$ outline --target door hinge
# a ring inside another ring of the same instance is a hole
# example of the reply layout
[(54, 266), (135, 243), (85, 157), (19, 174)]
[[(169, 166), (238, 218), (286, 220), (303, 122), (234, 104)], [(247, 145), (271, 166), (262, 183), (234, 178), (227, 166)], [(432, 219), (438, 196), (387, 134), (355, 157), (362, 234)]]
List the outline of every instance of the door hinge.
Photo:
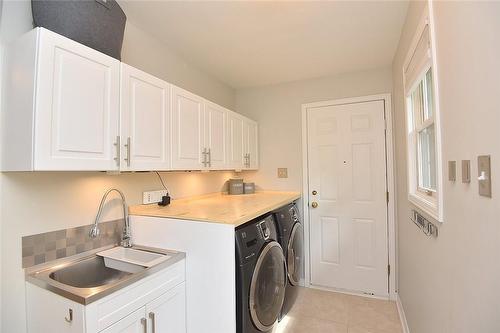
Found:
[(391, 268), (390, 263), (387, 267), (387, 271), (389, 276), (390, 276), (391, 270)]
[(388, 204), (389, 202), (389, 193), (390, 192), (386, 191), (386, 200)]

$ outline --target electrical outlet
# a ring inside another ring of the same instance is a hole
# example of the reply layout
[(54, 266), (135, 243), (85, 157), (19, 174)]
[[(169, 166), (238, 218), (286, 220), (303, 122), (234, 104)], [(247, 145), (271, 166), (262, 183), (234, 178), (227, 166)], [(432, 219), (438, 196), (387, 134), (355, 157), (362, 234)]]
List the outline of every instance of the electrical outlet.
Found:
[(166, 190), (159, 190), (157, 191), (151, 191), (143, 192), (143, 204), (150, 204), (157, 203), (162, 201), (162, 197), (168, 195), (168, 191)]
[(277, 169), (278, 177), (279, 178), (288, 178), (288, 175), (287, 168), (279, 168)]

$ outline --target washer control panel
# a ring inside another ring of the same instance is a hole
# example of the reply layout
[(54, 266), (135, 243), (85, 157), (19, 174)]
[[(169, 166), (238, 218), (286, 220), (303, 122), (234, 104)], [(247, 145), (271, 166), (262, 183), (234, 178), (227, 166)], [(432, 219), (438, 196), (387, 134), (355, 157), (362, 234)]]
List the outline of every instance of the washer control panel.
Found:
[(258, 227), (264, 240), (268, 240), (270, 236), (270, 232), (271, 233), (269, 228), (267, 225), (266, 220), (262, 220), (258, 225)]

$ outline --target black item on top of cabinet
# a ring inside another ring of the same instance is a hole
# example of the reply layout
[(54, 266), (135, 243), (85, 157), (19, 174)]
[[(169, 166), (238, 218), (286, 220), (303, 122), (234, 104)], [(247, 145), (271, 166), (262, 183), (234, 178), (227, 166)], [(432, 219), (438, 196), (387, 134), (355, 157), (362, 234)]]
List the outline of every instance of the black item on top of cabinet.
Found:
[(33, 19), (35, 27), (43, 27), (110, 56), (121, 61), (121, 51), (126, 20), (126, 16), (119, 4), (114, 0), (67, 0), (63, 1), (45, 0), (31, 0)]

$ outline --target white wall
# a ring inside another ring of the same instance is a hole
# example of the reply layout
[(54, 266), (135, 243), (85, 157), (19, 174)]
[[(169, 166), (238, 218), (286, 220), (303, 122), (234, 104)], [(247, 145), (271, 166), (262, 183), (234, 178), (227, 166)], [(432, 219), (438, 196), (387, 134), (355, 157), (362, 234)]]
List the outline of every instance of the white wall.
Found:
[[(238, 90), (236, 94), (236, 110), (259, 122), (259, 135), (260, 167), (259, 172), (250, 173), (247, 177), (252, 179), (259, 186), (266, 189), (302, 190), (302, 172), (301, 105), (305, 103), (392, 92), (392, 79), (391, 68), (364, 72), (344, 74), (336, 76), (269, 86)], [(288, 168), (288, 179), (277, 179), (277, 170), (280, 166)]]
[[(499, 170), (500, 156), (499, 134), (500, 118), (498, 99), (500, 95), (500, 46), (497, 33), (500, 29), (500, 2), (443, 2), (435, 2), (436, 38), (444, 166), (451, 160), (471, 159), (473, 180), (470, 185), (448, 182), (446, 170), (444, 176), (444, 224), (440, 227), (438, 239), (427, 238), (408, 219), (410, 207), (407, 199), (403, 96), (402, 87), (402, 65), (418, 19), (425, 3), (411, 2), (407, 19), (393, 65), (395, 120), (396, 132), (398, 190), (399, 290), (411, 333), (500, 333), (500, 298), (497, 290), (500, 280), (500, 224), (498, 215), (500, 204), (500, 177), (494, 173)], [(477, 171), (477, 155), (491, 154), (493, 199), (478, 196)]]
[[(105, 190), (110, 187), (117, 187), (123, 190), (130, 205), (140, 203), (143, 190), (162, 189), (154, 173), (141, 173), (117, 175), (109, 175), (105, 173), (47, 172), (35, 172), (33, 173), (6, 173), (0, 174), (2, 204), (0, 208), (0, 252), (1, 272), (0, 277), (1, 299), (0, 303), (1, 309), (0, 331), (7, 333), (25, 333), (24, 273), (21, 267), (21, 236), (89, 224), (93, 222), (100, 198)], [(233, 108), (234, 100), (233, 90), (191, 66), (171, 52), (164, 46), (135, 27), (128, 25), (125, 34), (123, 52), (123, 61), (156, 75), (222, 105)], [(226, 180), (232, 176), (232, 172), (213, 172), (209, 173), (162, 173), (164, 179), (174, 198), (220, 191)], [(2, 6), (3, 14), (0, 24), (0, 43), (4, 43), (31, 29), (30, 1), (5, 1)], [(119, 203), (115, 201), (105, 213), (104, 220), (120, 218)]]
[(122, 61), (132, 66), (153, 74), (158, 77), (201, 96), (207, 99), (230, 109), (234, 109), (235, 103), (235, 91), (227, 85), (191, 66), (161, 43), (129, 22), (127, 22), (122, 49)]

